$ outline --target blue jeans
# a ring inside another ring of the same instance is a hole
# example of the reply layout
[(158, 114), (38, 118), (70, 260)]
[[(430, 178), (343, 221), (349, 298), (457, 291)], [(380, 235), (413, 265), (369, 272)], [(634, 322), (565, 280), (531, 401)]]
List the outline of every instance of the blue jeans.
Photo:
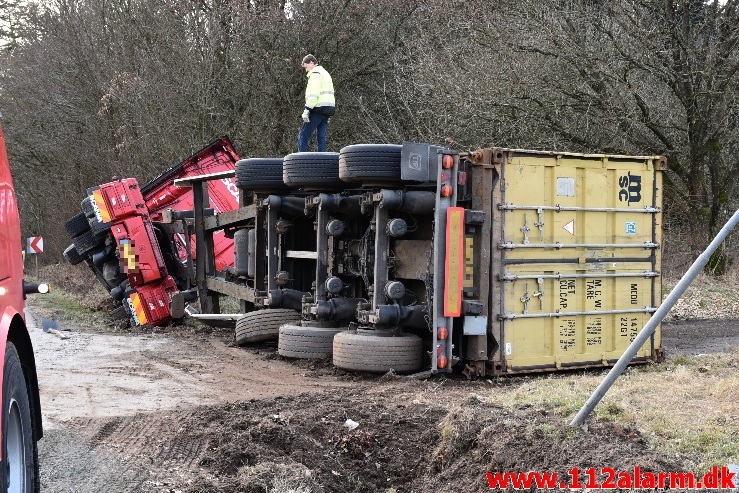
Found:
[(326, 152), (327, 144), (327, 130), (328, 122), (330, 117), (314, 112), (310, 112), (310, 122), (301, 124), (298, 137), (298, 152), (307, 152), (309, 142), (313, 133), (316, 132), (317, 144), (317, 148), (318, 152)]

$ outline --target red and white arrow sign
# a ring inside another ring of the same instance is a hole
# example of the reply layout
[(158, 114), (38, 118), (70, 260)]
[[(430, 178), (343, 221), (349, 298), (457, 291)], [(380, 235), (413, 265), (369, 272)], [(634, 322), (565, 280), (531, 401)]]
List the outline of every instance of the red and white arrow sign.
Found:
[(573, 236), (575, 235), (575, 220), (573, 219), (563, 226), (563, 229)]
[(43, 238), (39, 236), (40, 237), (28, 237), (28, 245), (27, 249), (28, 253), (43, 253)]

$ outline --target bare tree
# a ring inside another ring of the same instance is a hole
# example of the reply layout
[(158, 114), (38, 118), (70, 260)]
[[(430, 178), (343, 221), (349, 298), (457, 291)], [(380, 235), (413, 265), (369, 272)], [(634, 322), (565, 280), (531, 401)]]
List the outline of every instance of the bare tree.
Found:
[(5, 114), (6, 129), (24, 210), (34, 217), (51, 245), (57, 240), (60, 253), (68, 241), (60, 225), (79, 209), (79, 201), (86, 188), (109, 180), (113, 176), (133, 176), (144, 182), (217, 137), (230, 134), (242, 156), (280, 156), (294, 151), (305, 84), (300, 59), (311, 51), (332, 71), (338, 92), (339, 112), (333, 120), (330, 145), (335, 149), (360, 140), (365, 128), (351, 112), (360, 94), (370, 98), (377, 75), (392, 68), (390, 61), (400, 27), (415, 7), (384, 0), (372, 0), (362, 3), (308, 0), (294, 3), (288, 13), (282, 1), (222, 0), (53, 0), (40, 9), (25, 9), (25, 32), (10, 56), (3, 57), (0, 78), (0, 108)]
[[(736, 147), (738, 137), (735, 122), (739, 106), (736, 96), (739, 85), (739, 5), (735, 0), (724, 3), (695, 0), (624, 0), (602, 3), (582, 0), (558, 4), (555, 8), (528, 10), (529, 17), (515, 25), (519, 34), (526, 26), (538, 35), (517, 37), (513, 52), (539, 60), (542, 68), (529, 93), (515, 101), (516, 106), (538, 120), (553, 135), (588, 149), (618, 152), (667, 154), (670, 165), (667, 202), (673, 216), (683, 217), (693, 234), (691, 248), (696, 253), (714, 237), (726, 217), (729, 198), (735, 194), (737, 183), (734, 178), (739, 162), (727, 150)], [(722, 256), (720, 252), (711, 262), (711, 268), (722, 272)], [(512, 10), (510, 15), (521, 14), (521, 10)]]
[[(425, 30), (399, 62), (408, 75), (397, 81), (405, 87), (399, 91), (416, 121), (426, 122), (423, 134), (432, 135), (446, 131), (461, 135), (468, 142), (481, 144), (492, 140), (502, 145), (634, 154), (665, 154), (669, 160), (666, 202), (672, 225), (690, 232), (690, 252), (695, 256), (712, 238), (735, 205), (737, 160), (739, 99), (739, 6), (737, 1), (669, 0), (577, 0), (542, 2), (531, 0), (503, 2), (494, 9), (487, 5), (440, 0), (429, 8), (455, 11), (454, 21), (438, 17), (433, 30)], [(709, 264), (717, 273), (723, 269), (723, 256), (721, 252)]]
[(23, 28), (23, 14), (27, 7), (25, 0), (0, 0), (0, 47), (11, 50), (17, 46), (18, 42), (22, 35), (21, 32)]

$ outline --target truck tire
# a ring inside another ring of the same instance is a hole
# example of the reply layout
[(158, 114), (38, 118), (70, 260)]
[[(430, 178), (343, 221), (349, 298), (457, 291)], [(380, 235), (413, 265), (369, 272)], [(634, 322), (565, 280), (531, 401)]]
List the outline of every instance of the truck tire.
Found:
[(130, 314), (126, 301), (119, 306), (113, 310), (109, 311), (109, 316), (114, 320), (124, 320), (130, 318)]
[(81, 208), (84, 214), (87, 218), (90, 218), (95, 217), (95, 214), (93, 206), (91, 202), (91, 198), (88, 196), (81, 201)]
[(333, 340), (335, 335), (347, 329), (344, 328), (304, 327), (297, 325), (287, 324), (279, 327), (278, 354), (286, 357), (302, 359), (323, 359), (332, 355), (333, 351)]
[(80, 255), (79, 255), (74, 244), (70, 244), (63, 252), (63, 257), (67, 260), (70, 265), (76, 265), (82, 262), (86, 258)]
[(354, 183), (389, 185), (396, 184), (401, 181), (401, 145), (385, 144), (357, 144), (342, 148), (339, 155), (339, 176), (344, 181)]
[(250, 191), (262, 192), (283, 191), (289, 189), (283, 181), (283, 158), (250, 158), (238, 161), (235, 166), (236, 172), (236, 184), (239, 189)]
[[(2, 385), (2, 448), (3, 466), (0, 475), (3, 484), (13, 486), (7, 491), (16, 491), (26, 493), (38, 491), (36, 483), (38, 479), (38, 466), (36, 442), (33, 436), (31, 404), (29, 398), (29, 392), (24, 374), (16, 348), (12, 342), (7, 342), (4, 358), (4, 373)], [(1, 490), (6, 491), (6, 485)]]
[(277, 339), (279, 336), (279, 327), (285, 324), (298, 324), (301, 317), (299, 312), (289, 309), (265, 309), (247, 313), (236, 322), (235, 337), (235, 341), (237, 345), (242, 346), (250, 343)]
[(291, 153), (283, 158), (283, 180), (286, 185), (294, 188), (327, 189), (343, 188), (347, 185), (339, 177), (339, 154), (328, 152), (323, 153), (315, 152)]
[(91, 218), (88, 218), (88, 222), (91, 230), (94, 236), (99, 237), (104, 237), (110, 230), (110, 226), (105, 226), (99, 221), (98, 221), (97, 217), (93, 215)]
[(104, 239), (98, 236), (94, 235), (92, 231), (88, 229), (87, 231), (83, 233), (78, 236), (73, 237), (73, 243), (79, 255), (84, 256), (89, 252), (99, 246), (104, 242)]
[(420, 369), (422, 364), (422, 339), (416, 335), (404, 333), (398, 336), (384, 337), (352, 331), (346, 331), (338, 334), (334, 337), (333, 348), (333, 364), (341, 369), (374, 372), (387, 372), (391, 370), (398, 372), (411, 372)]
[(64, 226), (66, 230), (70, 237), (78, 236), (90, 229), (87, 218), (84, 213), (81, 212), (76, 215), (67, 221), (66, 221)]

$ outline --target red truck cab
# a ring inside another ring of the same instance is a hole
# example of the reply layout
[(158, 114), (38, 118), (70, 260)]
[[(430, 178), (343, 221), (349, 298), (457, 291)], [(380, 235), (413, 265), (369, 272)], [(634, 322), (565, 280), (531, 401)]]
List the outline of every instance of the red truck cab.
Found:
[(0, 354), (4, 355), (4, 362), (0, 369), (0, 378), (2, 382), (2, 409), (0, 413), (0, 428), (2, 432), (2, 446), (0, 450), (0, 491), (12, 491), (29, 492), (38, 491), (38, 456), (36, 443), (42, 437), (42, 426), (39, 393), (33, 348), (26, 325), (25, 306), (25, 294), (38, 291), (38, 287), (24, 284), (21, 232), (19, 214), (3, 134), (0, 127), (0, 309), (2, 313), (0, 320)]
[[(164, 325), (177, 316), (170, 308), (171, 299), (179, 292), (190, 288), (189, 266), (197, 253), (194, 244), (188, 245), (183, 231), (178, 233), (175, 228), (167, 229), (162, 222), (163, 216), (174, 211), (192, 211), (194, 204), (192, 191), (174, 186), (173, 180), (217, 172), (232, 171), (239, 158), (227, 137), (223, 137), (202, 149), (142, 187), (135, 178), (125, 178), (89, 188), (87, 195), (91, 209), (91, 232), (96, 235), (98, 245), (90, 250), (77, 248), (79, 256), (73, 257), (74, 262), (88, 258), (117, 263), (116, 272), (126, 276), (124, 281), (110, 290), (112, 297), (117, 300), (135, 325)], [(238, 209), (238, 191), (232, 177), (208, 184), (209, 205), (217, 213)], [(215, 266), (220, 269), (234, 263), (233, 240), (220, 231), (214, 235)]]

